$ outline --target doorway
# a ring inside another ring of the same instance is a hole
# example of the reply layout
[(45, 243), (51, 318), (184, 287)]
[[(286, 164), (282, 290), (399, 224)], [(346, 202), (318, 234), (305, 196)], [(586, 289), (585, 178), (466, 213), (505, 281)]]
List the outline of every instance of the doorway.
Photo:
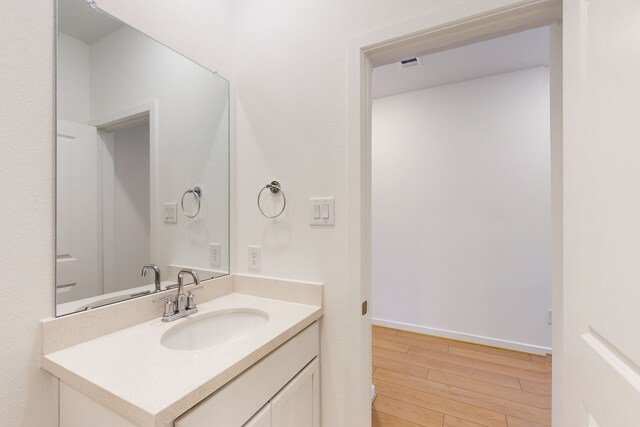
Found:
[(549, 28), (542, 27), (373, 68), (372, 146), (372, 315), (374, 324), (539, 354), (551, 352), (551, 277), (549, 89)]
[(102, 236), (102, 269), (103, 293), (108, 294), (146, 285), (147, 279), (140, 274), (140, 266), (148, 263), (151, 258), (151, 207), (150, 203), (151, 185), (151, 151), (149, 113), (132, 120), (124, 119), (105, 127), (98, 127), (98, 141), (100, 153), (101, 208)]
[(374, 68), (372, 84), (372, 262), (373, 384), (379, 390), (372, 409), (373, 426), (384, 426), (405, 421), (420, 425), (505, 419), (512, 423), (534, 422), (540, 425), (551, 425), (551, 339), (551, 269), (549, 28), (540, 27)]
[[(353, 389), (358, 391), (352, 398), (353, 405), (359, 409), (363, 422), (357, 425), (366, 425), (370, 422), (371, 338), (371, 313), (366, 307), (371, 298), (371, 132), (371, 74), (373, 67), (397, 62), (414, 55), (419, 56), (519, 32), (533, 28), (550, 25), (551, 146), (551, 201), (552, 263), (551, 274), (554, 316), (553, 328), (554, 354), (561, 352), (561, 339), (562, 308), (561, 293), (562, 250), (561, 229), (562, 225), (561, 90), (561, 5), (554, 1), (533, 2), (495, 10), (487, 10), (478, 4), (478, 14), (469, 13), (468, 19), (460, 19), (455, 12), (438, 14), (352, 39), (350, 53), (350, 113), (356, 118), (350, 130), (350, 160), (349, 167), (351, 203), (349, 207), (350, 219), (349, 245), (351, 258), (355, 260), (350, 271), (353, 302), (363, 306), (353, 324), (352, 337), (358, 344), (358, 351), (353, 354), (355, 369), (349, 374)], [(553, 364), (553, 388), (559, 386), (559, 365)]]

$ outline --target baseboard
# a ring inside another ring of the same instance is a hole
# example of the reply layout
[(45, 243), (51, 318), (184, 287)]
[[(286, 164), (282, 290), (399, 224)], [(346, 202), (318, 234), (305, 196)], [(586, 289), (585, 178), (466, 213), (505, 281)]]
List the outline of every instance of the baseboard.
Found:
[(387, 320), (376, 318), (372, 318), (372, 324), (391, 328), (441, 337), (451, 339), (469, 342), (524, 352), (544, 355), (551, 353), (551, 348), (494, 338), (447, 330)]

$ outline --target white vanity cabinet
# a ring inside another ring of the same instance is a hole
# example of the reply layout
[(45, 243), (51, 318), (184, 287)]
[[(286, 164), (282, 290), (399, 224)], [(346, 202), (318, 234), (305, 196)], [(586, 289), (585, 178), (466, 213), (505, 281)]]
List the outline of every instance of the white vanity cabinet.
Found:
[(221, 389), (210, 396), (176, 420), (174, 427), (320, 427), (319, 368), (318, 354), (319, 344), (318, 325), (316, 322), (271, 353)]
[[(281, 345), (175, 420), (174, 427), (320, 427), (319, 368), (319, 329), (316, 321), (305, 329)], [(60, 396), (60, 427), (137, 427), (137, 425), (61, 381)]]
[(271, 403), (269, 402), (242, 427), (271, 427)]
[(271, 409), (271, 427), (319, 427), (319, 376), (318, 361), (317, 357), (270, 401)]
[(260, 410), (242, 427), (319, 427), (319, 377), (318, 362), (316, 358)]

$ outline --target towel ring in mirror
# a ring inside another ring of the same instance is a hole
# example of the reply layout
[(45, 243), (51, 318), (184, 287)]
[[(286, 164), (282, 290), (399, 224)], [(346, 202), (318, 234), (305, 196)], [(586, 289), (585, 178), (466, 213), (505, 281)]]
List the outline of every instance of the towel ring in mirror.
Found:
[[(279, 182), (277, 181), (273, 181), (268, 184), (260, 190), (257, 199), (257, 204), (261, 214), (267, 218), (272, 219), (280, 216), (284, 211), (286, 207), (286, 197), (283, 191)], [(260, 200), (262, 193), (267, 189), (273, 194), (281, 194), (283, 198), (283, 205), (280, 211), (274, 215), (269, 215), (265, 213), (261, 205)]]
[[(201, 201), (202, 191), (200, 187), (194, 187), (193, 189), (189, 189), (183, 193), (181, 201), (181, 205), (184, 215), (190, 218), (195, 218), (199, 214), (201, 207)], [(185, 200), (185, 196), (188, 194), (192, 194), (197, 202), (197, 207), (196, 212), (192, 214), (188, 213), (186, 209), (184, 204)]]

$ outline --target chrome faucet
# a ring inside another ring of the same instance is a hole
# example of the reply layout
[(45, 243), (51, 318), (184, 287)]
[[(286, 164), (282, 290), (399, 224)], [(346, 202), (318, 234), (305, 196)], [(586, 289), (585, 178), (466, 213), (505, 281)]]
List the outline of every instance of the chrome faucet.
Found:
[(162, 320), (164, 322), (170, 322), (197, 312), (197, 308), (192, 290), (193, 291), (202, 287), (194, 287), (187, 291), (187, 296), (184, 292), (184, 285), (183, 281), (185, 275), (191, 275), (195, 285), (199, 285), (199, 279), (196, 271), (184, 269), (180, 271), (178, 275), (178, 290), (175, 299), (170, 295), (168, 296), (155, 299), (154, 302), (166, 300)]
[(178, 274), (178, 289), (176, 297), (176, 308), (179, 313), (190, 308), (194, 308), (196, 308), (194, 303), (192, 307), (190, 303), (191, 303), (193, 299), (193, 294), (189, 291), (188, 297), (184, 295), (183, 289), (184, 287), (183, 282), (183, 278), (185, 274), (191, 275), (195, 285), (197, 286), (199, 283), (197, 272), (194, 270), (182, 269)]
[(141, 274), (144, 277), (146, 277), (146, 273), (147, 269), (151, 269), (154, 271), (155, 281), (155, 292), (160, 292), (161, 290), (161, 275), (160, 270), (158, 266), (154, 264), (148, 264), (144, 266), (143, 266)]

